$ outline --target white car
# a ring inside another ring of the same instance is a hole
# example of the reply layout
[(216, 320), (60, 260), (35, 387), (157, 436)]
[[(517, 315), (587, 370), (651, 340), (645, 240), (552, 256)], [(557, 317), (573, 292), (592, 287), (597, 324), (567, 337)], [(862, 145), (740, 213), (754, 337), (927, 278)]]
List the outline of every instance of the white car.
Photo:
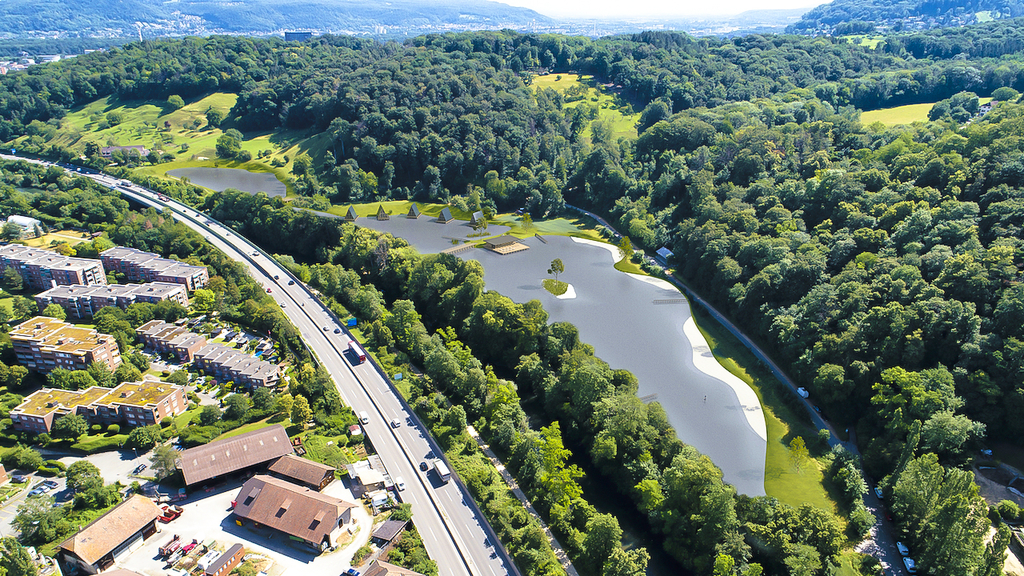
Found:
[(797, 390), (798, 395), (805, 399), (809, 397), (809, 392), (803, 387), (799, 387)]
[(396, 429), (400, 427), (401, 426), (401, 422), (399, 418), (393, 418), (390, 423), (391, 427)]
[(909, 555), (909, 551), (908, 547), (901, 542), (896, 542), (896, 546), (900, 554), (905, 557)]
[(396, 476), (394, 479), (395, 485), (398, 491), (404, 491), (406, 487), (404, 480), (401, 476)]
[(914, 560), (908, 557), (903, 557), (903, 562), (907, 570), (911, 574), (917, 574), (917, 569), (916, 564)]

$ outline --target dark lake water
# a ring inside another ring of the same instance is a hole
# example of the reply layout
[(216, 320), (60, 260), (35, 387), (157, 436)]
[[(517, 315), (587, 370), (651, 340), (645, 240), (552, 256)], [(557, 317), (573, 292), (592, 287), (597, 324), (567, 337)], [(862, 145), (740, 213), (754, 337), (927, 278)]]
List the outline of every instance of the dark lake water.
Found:
[(217, 191), (221, 191), (232, 188), (253, 194), (263, 192), (270, 196), (285, 196), (287, 192), (287, 186), (270, 173), (255, 173), (240, 169), (201, 167), (183, 168), (168, 171), (168, 175), (180, 178), (187, 178), (194, 184)]
[[(549, 236), (546, 243), (535, 237), (523, 241), (530, 249), (504, 256), (477, 247), (458, 254), (462, 258), (480, 260), (485, 270), (486, 289), (497, 291), (518, 302), (540, 299), (551, 321), (569, 321), (578, 327), (582, 341), (594, 346), (596, 355), (615, 367), (630, 370), (639, 380), (639, 395), (647, 401), (660, 401), (680, 439), (708, 455), (722, 470), (726, 481), (734, 485), (741, 494), (763, 495), (767, 431), (760, 405), (751, 388), (720, 366), (692, 321), (689, 304), (676, 289), (664, 281), (645, 280), (614, 270), (614, 257), (606, 245), (580, 242), (565, 236)], [(457, 237), (455, 223), (441, 225), (424, 218), (409, 220), (401, 217), (381, 222), (365, 219), (367, 225), (404, 237), (422, 252), (436, 252), (452, 244), (442, 236)], [(566, 270), (558, 278), (571, 284), (577, 297), (570, 299), (558, 299), (540, 286), (552, 259), (562, 258)]]

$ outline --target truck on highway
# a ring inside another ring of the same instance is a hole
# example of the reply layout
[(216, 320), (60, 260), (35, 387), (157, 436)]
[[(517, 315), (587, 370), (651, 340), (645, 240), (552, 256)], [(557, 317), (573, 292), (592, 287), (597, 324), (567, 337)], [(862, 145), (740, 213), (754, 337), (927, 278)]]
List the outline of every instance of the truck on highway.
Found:
[(451, 473), (446, 464), (440, 459), (434, 459), (434, 467), (435, 471), (442, 482), (447, 483), (450, 479)]
[(356, 359), (356, 364), (360, 364), (366, 361), (366, 354), (359, 344), (354, 341), (355, 340), (350, 340), (348, 346), (349, 350)]

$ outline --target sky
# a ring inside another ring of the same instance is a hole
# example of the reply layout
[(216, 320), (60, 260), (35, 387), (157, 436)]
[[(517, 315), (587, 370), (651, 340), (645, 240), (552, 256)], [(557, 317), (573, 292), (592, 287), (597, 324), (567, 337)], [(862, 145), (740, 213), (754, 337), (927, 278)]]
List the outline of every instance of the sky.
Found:
[(704, 15), (728, 15), (756, 9), (777, 9), (810, 8), (825, 2), (821, 0), (721, 0), (709, 2), (703, 2), (692, 0), (550, 0), (496, 0), (502, 3), (529, 8), (547, 16), (556, 17), (591, 18), (668, 17)]

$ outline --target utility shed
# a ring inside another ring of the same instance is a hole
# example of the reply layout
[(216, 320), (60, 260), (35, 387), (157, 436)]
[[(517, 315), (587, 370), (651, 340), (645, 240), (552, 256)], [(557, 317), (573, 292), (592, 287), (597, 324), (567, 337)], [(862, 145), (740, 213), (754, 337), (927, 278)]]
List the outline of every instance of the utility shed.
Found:
[(348, 222), (353, 222), (357, 219), (357, 215), (355, 211), (353, 206), (349, 206), (344, 219)]
[(334, 479), (335, 468), (292, 454), (286, 454), (271, 464), (269, 468), (271, 474), (291, 482), (321, 491)]
[(191, 487), (222, 476), (267, 464), (287, 454), (293, 454), (293, 449), (286, 431), (282, 426), (278, 424), (243, 434), (217, 442), (185, 450), (181, 453), (178, 467), (182, 472), (186, 485)]
[(445, 206), (442, 210), (437, 220), (437, 221), (441, 223), (446, 224), (454, 220), (449, 208)]
[(379, 221), (386, 221), (390, 219), (390, 215), (385, 211), (381, 203), (378, 208), (376, 215), (376, 219)]
[(413, 219), (417, 219), (420, 215), (420, 210), (416, 203), (412, 203), (412, 204), (407, 215), (408, 218)]
[(244, 556), (244, 549), (241, 543), (236, 543), (216, 560), (213, 564), (206, 568), (205, 572), (205, 576), (225, 576), (241, 562)]
[(470, 226), (477, 227), (481, 225), (486, 223), (484, 215), (482, 211), (477, 211), (473, 213), (470, 222)]

